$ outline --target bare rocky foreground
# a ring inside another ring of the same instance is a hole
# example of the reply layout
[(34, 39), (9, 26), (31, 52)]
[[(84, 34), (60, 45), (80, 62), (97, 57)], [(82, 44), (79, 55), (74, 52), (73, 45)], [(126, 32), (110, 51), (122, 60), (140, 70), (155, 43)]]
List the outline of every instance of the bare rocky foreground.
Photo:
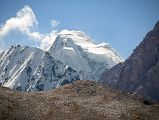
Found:
[(109, 88), (106, 88), (100, 85), (95, 82), (89, 81), (76, 81), (75, 83), (64, 85), (63, 87), (45, 92), (26, 93), (18, 92), (12, 90), (8, 88), (0, 87), (0, 120), (159, 120), (159, 105), (156, 103), (152, 103), (148, 101), (141, 99), (135, 97), (135, 96), (116, 91)]

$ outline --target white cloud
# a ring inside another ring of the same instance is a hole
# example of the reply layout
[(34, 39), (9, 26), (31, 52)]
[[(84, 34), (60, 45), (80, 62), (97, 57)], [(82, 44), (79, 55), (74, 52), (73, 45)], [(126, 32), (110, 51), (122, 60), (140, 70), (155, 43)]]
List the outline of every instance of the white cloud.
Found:
[(56, 27), (61, 23), (58, 21), (53, 19), (52, 21), (51, 19), (51, 25), (54, 29)]
[[(42, 34), (39, 32), (35, 31), (31, 31), (31, 28), (36, 27), (38, 24), (38, 22), (34, 13), (30, 7), (28, 6), (24, 6), (18, 13), (17, 11), (16, 17), (11, 18), (6, 21), (4, 25), (0, 26), (0, 37), (1, 39), (6, 36), (8, 36), (6, 35), (12, 31), (16, 30), (26, 35), (32, 39), (37, 41), (40, 42), (40, 46), (39, 46), (41, 49), (48, 50), (52, 44), (55, 39), (57, 35), (57, 31), (56, 30), (52, 30), (50, 33), (46, 34)], [(61, 23), (55, 20), (52, 20), (51, 24), (53, 28), (54, 27), (58, 26)]]
[(41, 43), (40, 48), (45, 49), (43, 50), (48, 50), (51, 46), (53, 43), (55, 39), (58, 34), (57, 30), (53, 30), (48, 34), (44, 35), (42, 39), (41, 38)]
[(18, 12), (16, 17), (11, 18), (8, 20), (7, 20), (5, 24), (1, 26), (0, 31), (0, 37), (3, 37), (4, 36), (13, 30), (18, 30), (22, 32), (25, 32), (26, 33), (30, 31), (30, 28), (38, 24), (38, 23), (34, 14), (32, 10), (29, 6), (23, 6), (25, 7)]

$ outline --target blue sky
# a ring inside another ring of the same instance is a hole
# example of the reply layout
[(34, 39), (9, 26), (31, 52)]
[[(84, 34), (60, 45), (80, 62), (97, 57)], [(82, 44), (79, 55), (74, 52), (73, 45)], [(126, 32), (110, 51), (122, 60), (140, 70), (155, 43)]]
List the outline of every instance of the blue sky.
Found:
[[(0, 0), (0, 18), (1, 32), (9, 31), (2, 37), (0, 36), (0, 51), (7, 49), (10, 45), (14, 44), (18, 44), (29, 45), (39, 47), (41, 44), (41, 39), (46, 39), (42, 41), (42, 47), (47, 47), (50, 43), (49, 38), (53, 39), (55, 34), (63, 29), (74, 30), (79, 30), (84, 32), (92, 38), (96, 43), (105, 42), (109, 43), (112, 47), (116, 49), (123, 58), (127, 58), (131, 54), (133, 50), (143, 39), (146, 33), (152, 29), (155, 24), (159, 19), (159, 0)], [(32, 22), (26, 22), (24, 27), (22, 29), (19, 24), (15, 21), (20, 19), (17, 15), (17, 11), (21, 11), (20, 20), (27, 12), (27, 18), (25, 20), (29, 19)], [(12, 26), (11, 22), (17, 23), (17, 27)], [(7, 27), (7, 24), (13, 27), (10, 31)], [(38, 37), (39, 40), (33, 40), (32, 41), (33, 37)], [(2, 31), (2, 28), (6, 28), (6, 31)], [(9, 22), (5, 21), (9, 20)], [(17, 19), (10, 19), (15, 18)]]

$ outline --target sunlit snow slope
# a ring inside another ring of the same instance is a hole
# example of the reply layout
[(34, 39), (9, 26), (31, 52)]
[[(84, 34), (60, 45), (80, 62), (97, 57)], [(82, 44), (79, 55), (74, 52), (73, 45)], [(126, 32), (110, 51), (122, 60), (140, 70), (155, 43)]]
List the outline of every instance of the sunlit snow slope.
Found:
[(66, 66), (61, 62), (57, 60), (53, 59), (53, 58), (49, 53), (37, 48), (36, 48), (25, 46), (15, 45), (17, 46), (12, 46), (8, 51), (4, 52), (2, 56), (0, 58), (0, 84), (3, 86), (11, 88), (20, 91), (39, 91), (51, 89), (73, 81), (75, 80), (79, 80), (79, 77), (75, 70), (71, 69), (70, 67)]
[(59, 60), (61, 61), (75, 70), (79, 73), (81, 79), (98, 80), (101, 76), (102, 73), (105, 69), (106, 68), (108, 69), (120, 62), (123, 62), (123, 60), (117, 52), (110, 46), (106, 43), (102, 43), (97, 45), (94, 43), (92, 41), (86, 34), (80, 31), (74, 31), (62, 30), (57, 37), (51, 48), (50, 48), (49, 52), (54, 58)]

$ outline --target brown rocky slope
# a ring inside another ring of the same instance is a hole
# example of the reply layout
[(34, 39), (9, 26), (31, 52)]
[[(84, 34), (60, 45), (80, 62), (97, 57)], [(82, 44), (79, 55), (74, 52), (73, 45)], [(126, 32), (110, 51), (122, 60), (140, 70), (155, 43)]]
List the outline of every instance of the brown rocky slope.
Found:
[(115, 66), (109, 70), (104, 72), (101, 79), (100, 78), (99, 82), (107, 86), (110, 86), (114, 88), (122, 90), (128, 92), (132, 92), (139, 95), (157, 100), (159, 100), (159, 22), (157, 22), (157, 23), (152, 31), (149, 32), (141, 43), (137, 47), (133, 52), (129, 58), (123, 63), (121, 63)]
[(12, 90), (8, 88), (0, 87), (0, 120), (57, 120), (159, 120), (159, 107), (156, 103), (152, 103), (136, 97), (132, 95), (123, 93), (109, 88), (106, 88), (92, 81), (77, 81), (73, 83), (65, 85), (60, 88), (44, 92), (27, 93), (17, 92)]

